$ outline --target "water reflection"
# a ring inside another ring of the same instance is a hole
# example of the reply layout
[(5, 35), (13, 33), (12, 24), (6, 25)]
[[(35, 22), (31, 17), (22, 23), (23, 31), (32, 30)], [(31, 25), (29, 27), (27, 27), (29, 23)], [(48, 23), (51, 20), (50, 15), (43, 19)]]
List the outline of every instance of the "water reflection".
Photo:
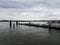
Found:
[(49, 29), (45, 28), (40, 28), (29, 26), (20, 25), (18, 26), (14, 29), (11, 29), (7, 27), (9, 26), (5, 27), (4, 26), (4, 30), (3, 28), (1, 29), (0, 30), (0, 45), (60, 45), (60, 31), (58, 30), (52, 29), (51, 28), (49, 32)]

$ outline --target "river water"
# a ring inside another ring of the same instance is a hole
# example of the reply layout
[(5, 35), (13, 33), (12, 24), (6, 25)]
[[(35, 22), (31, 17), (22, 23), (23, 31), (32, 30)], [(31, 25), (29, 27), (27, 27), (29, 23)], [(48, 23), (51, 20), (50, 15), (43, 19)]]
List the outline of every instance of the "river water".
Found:
[(9, 23), (0, 23), (0, 45), (60, 45), (60, 30), (56, 29), (49, 29), (51, 30), (50, 32), (48, 28), (35, 27), (29, 26), (19, 25), (15, 28), (17, 29), (10, 29), (9, 27)]

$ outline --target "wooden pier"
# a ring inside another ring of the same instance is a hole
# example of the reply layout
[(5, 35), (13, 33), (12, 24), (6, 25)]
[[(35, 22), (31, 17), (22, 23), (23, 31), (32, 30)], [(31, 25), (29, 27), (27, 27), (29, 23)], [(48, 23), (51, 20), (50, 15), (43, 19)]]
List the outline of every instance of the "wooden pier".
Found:
[[(25, 25), (38, 27), (51, 28), (56, 29), (60, 29), (60, 27), (53, 27), (52, 28), (51, 23), (54, 21), (56, 20), (0, 20), (0, 22), (9, 22), (9, 25), (11, 29), (13, 27), (14, 30), (16, 27), (16, 26), (21, 25)], [(30, 22), (47, 22), (49, 24), (47, 25), (43, 25), (33, 24)], [(18, 22), (28, 22), (28, 24), (23, 24)], [(16, 23), (13, 23), (14, 22)]]
[(18, 25), (25, 25), (29, 26), (40, 27), (52, 29), (60, 29), (60, 27), (59, 27), (54, 26), (53, 28), (53, 26), (49, 24), (50, 25), (45, 25), (41, 24), (43, 25), (37, 24), (31, 24), (33, 23), (29, 24), (24, 24), (18, 23)]

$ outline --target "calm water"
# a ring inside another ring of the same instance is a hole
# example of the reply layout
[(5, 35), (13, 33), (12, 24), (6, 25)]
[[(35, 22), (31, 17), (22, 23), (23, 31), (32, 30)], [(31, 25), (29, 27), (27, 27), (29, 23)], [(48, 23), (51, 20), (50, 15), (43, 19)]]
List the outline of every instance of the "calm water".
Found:
[(51, 29), (51, 31), (48, 30), (50, 29), (45, 28), (41, 28), (28, 26), (20, 25), (15, 29), (11, 29), (9, 28), (9, 24), (7, 23), (0, 23), (0, 45), (60, 45), (60, 31), (58, 30)]

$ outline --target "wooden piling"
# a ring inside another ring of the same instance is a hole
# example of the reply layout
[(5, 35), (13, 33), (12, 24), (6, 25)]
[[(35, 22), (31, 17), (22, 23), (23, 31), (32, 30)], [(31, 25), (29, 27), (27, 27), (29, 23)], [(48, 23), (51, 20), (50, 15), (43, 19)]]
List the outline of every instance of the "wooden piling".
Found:
[(51, 22), (49, 22), (49, 31), (51, 31)]
[(13, 29), (15, 29), (15, 23), (13, 23)]
[(12, 22), (11, 20), (9, 24), (10, 28), (12, 28)]
[(18, 21), (16, 21), (16, 27), (18, 25)]
[(30, 24), (31, 24), (30, 20), (29, 23)]

